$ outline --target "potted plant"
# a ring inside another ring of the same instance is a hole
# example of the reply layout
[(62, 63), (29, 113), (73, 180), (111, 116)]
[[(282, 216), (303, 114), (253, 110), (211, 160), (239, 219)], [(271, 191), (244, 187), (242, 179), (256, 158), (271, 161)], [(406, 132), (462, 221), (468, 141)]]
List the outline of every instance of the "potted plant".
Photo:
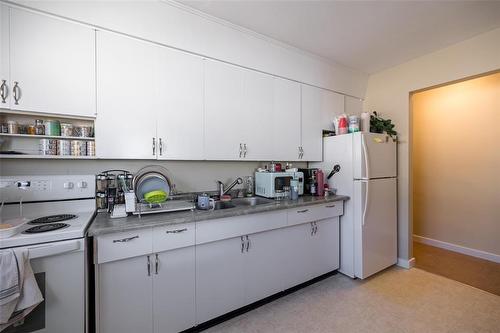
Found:
[(377, 111), (373, 111), (373, 112), (370, 116), (370, 132), (375, 133), (384, 133), (384, 132), (392, 138), (395, 139), (397, 138), (397, 133), (394, 129), (395, 125), (393, 124), (391, 119), (385, 119), (378, 115)]

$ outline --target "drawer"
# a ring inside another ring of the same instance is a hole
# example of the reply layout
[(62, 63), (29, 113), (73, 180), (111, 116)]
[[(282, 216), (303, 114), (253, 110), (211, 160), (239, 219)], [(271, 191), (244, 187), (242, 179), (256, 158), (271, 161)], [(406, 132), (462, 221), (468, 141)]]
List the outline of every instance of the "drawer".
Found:
[(287, 215), (286, 211), (268, 212), (267, 213), (253, 214), (242, 216), (231, 217), (206, 221), (197, 222), (196, 229), (196, 244), (206, 243), (255, 233), (285, 227), (287, 223)]
[(343, 215), (343, 201), (336, 201), (334, 202), (330, 202), (318, 205), (305, 206), (287, 210), (288, 218), (288, 225), (295, 225), (310, 222), (317, 221), (328, 218)]
[(195, 244), (195, 223), (188, 223), (184, 224), (178, 224), (166, 226), (156, 227), (153, 228), (153, 252), (156, 253), (174, 249), (184, 247), (191, 246)]
[(97, 242), (97, 261), (99, 264), (103, 263), (152, 253), (152, 229), (150, 228), (121, 232), (103, 235), (96, 238)]

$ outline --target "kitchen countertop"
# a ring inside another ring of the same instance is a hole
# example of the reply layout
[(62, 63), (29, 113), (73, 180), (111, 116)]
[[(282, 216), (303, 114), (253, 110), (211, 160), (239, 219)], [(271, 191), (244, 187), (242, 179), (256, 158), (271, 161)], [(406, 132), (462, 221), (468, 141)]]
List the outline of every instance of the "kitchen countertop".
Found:
[(331, 195), (327, 197), (301, 196), (297, 201), (288, 200), (284, 201), (276, 201), (268, 204), (264, 204), (253, 206), (237, 206), (233, 208), (216, 210), (201, 210), (146, 214), (140, 217), (133, 215), (123, 218), (119, 218), (111, 219), (108, 213), (98, 213), (87, 232), (88, 236), (96, 236), (109, 233), (119, 232), (149, 227), (172, 225), (181, 223), (198, 222), (214, 219), (245, 215), (299, 207), (337, 201), (344, 201), (349, 199), (349, 197), (340, 195)]

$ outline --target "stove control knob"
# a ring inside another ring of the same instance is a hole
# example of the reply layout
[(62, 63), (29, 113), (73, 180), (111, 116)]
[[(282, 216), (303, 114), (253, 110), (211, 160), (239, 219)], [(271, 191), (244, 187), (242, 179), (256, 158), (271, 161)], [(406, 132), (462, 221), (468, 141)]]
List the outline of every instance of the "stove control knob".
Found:
[(87, 188), (88, 185), (87, 182), (83, 181), (79, 182), (78, 182), (77, 186), (82, 189)]
[(73, 189), (74, 185), (74, 183), (72, 182), (65, 182), (63, 186), (64, 186), (65, 189)]

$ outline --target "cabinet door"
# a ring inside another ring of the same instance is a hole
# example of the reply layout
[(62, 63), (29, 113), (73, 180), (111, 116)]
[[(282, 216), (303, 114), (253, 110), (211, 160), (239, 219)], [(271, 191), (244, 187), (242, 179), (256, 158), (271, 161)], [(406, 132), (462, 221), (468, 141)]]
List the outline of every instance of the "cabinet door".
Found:
[(158, 148), (158, 142), (156, 142), (156, 118), (159, 105), (158, 79), (159, 46), (110, 33), (99, 31), (97, 35), (97, 60), (98, 112), (96, 123), (95, 135), (98, 142), (96, 154), (99, 158), (156, 159)]
[(268, 160), (273, 159), (273, 146), (269, 142), (272, 137), (274, 131), (282, 126), (273, 123), (273, 77), (269, 75), (249, 70), (244, 70), (244, 103), (240, 118), (240, 129), (243, 135), (244, 151), (243, 158), (246, 160)]
[(17, 105), (13, 99), (10, 107), (16, 110), (46, 112), (67, 115), (94, 116), (96, 111), (95, 100), (95, 30), (83, 26), (17, 9), (10, 8), (10, 68), (11, 92), (17, 82), (20, 97)]
[(242, 121), (243, 107), (243, 69), (223, 63), (209, 60), (205, 60), (205, 149), (206, 159), (213, 160), (232, 160), (239, 159), (243, 157), (240, 151), (240, 145), (243, 145)]
[(312, 227), (310, 222), (283, 229), (283, 238), (285, 241), (285, 248), (284, 252), (286, 256), (284, 260), (283, 276), (284, 290), (309, 280), (312, 278), (312, 273), (313, 263), (311, 262), (312, 252)]
[(197, 324), (207, 321), (241, 307), (245, 304), (244, 254), (242, 248), (242, 242), (239, 236), (234, 238), (214, 242), (196, 246), (196, 306)]
[(9, 8), (6, 6), (0, 4), (0, 96), (0, 108), (10, 108), (10, 99), (11, 93), (10, 89), (9, 66)]
[(311, 271), (314, 277), (322, 275), (337, 269), (339, 268), (339, 218), (336, 217), (315, 222), (315, 232), (312, 238), (312, 242), (311, 244), (312, 248), (310, 261), (313, 263), (313, 267)]
[(153, 286), (154, 332), (159, 333), (179, 332), (189, 328), (195, 326), (195, 246), (191, 246), (163, 252), (153, 255)]
[(273, 96), (274, 102), (274, 106), (272, 116), (274, 129), (271, 133), (273, 148), (273, 155), (272, 159), (283, 161), (299, 160), (299, 147), (301, 144), (301, 97), (300, 84), (292, 81), (278, 78), (274, 78)]
[(287, 239), (283, 237), (283, 229), (273, 230), (255, 234), (248, 235), (248, 252), (245, 248), (245, 293), (246, 303), (249, 304), (284, 290), (283, 279), (286, 273), (283, 269), (285, 256), (288, 255), (285, 251), (284, 243)]
[(203, 141), (203, 73), (204, 62), (202, 58), (162, 47), (161, 51), (159, 71), (161, 75), (160, 93), (161, 105), (158, 114), (157, 134), (158, 138), (158, 159), (183, 159), (200, 160), (204, 158)]
[(148, 273), (148, 256), (141, 256), (98, 265), (98, 289), (99, 297), (98, 302), (99, 318), (97, 318), (100, 333), (124, 333), (153, 332), (152, 301), (152, 278)]
[(322, 98), (323, 98), (321, 89), (305, 85), (301, 85), (302, 97), (301, 120), (301, 145), (304, 153), (302, 159), (306, 161), (322, 161)]

